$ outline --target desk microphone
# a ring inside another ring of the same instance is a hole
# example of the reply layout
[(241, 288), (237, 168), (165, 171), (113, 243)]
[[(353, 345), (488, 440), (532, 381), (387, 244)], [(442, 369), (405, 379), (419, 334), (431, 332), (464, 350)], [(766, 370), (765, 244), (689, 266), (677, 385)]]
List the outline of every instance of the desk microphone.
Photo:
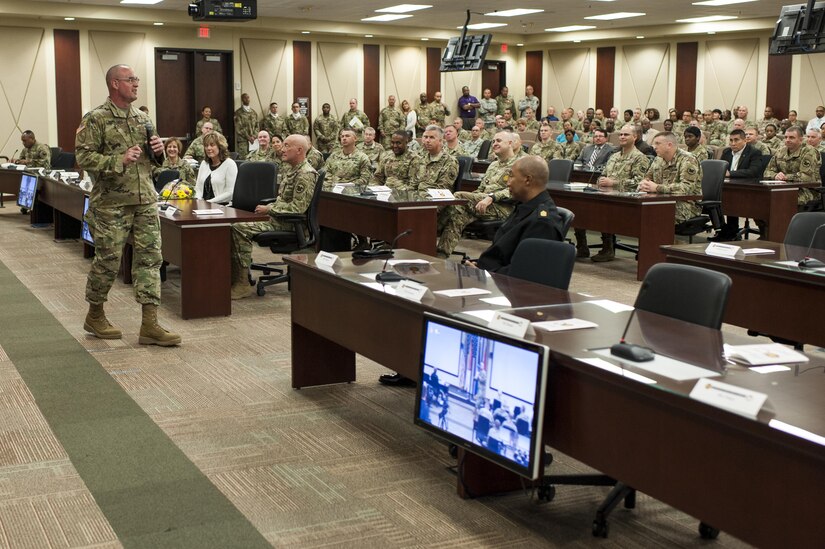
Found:
[(166, 211), (170, 206), (169, 201), (173, 195), (174, 192), (177, 188), (182, 182), (182, 179), (179, 178), (177, 182), (170, 190), (169, 194), (159, 206), (159, 210)]
[(818, 233), (825, 225), (825, 224), (820, 224), (814, 231), (809, 245), (804, 257), (798, 263), (798, 267), (809, 268), (820, 268), (825, 267), (825, 263), (817, 259), (810, 257), (809, 254)]
[(12, 155), (10, 161), (11, 163), (15, 163), (16, 165), (15, 158), (16, 156), (19, 151), (19, 149), (16, 149)]
[(644, 362), (653, 360), (655, 355), (654, 351), (649, 348), (634, 344), (626, 343), (625, 339), (629, 328), (637, 309), (634, 308), (627, 323), (619, 343), (615, 344), (610, 347), (611, 354), (620, 358), (636, 362)]
[(381, 272), (376, 275), (376, 281), (381, 282), (396, 282), (405, 278), (397, 273), (389, 271), (387, 271), (388, 262), (391, 257), (398, 241), (403, 237), (412, 233), (413, 229), (408, 229), (396, 236), (392, 242), (390, 248), (390, 254), (385, 261)]

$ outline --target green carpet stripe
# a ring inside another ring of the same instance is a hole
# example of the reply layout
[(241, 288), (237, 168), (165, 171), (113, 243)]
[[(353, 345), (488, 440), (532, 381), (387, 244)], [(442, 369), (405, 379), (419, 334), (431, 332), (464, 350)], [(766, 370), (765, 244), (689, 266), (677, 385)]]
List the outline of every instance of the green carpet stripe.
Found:
[(12, 273), (0, 261), (0, 343), (24, 380), (54, 433), (124, 546), (139, 548), (271, 547), (260, 533), (177, 447), (86, 350), (75, 340)]

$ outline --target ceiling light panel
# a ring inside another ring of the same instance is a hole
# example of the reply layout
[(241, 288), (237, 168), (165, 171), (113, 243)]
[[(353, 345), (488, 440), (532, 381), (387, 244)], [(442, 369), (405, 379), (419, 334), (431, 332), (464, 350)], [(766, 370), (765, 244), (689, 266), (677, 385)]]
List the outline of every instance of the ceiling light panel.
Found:
[(583, 25), (571, 25), (569, 26), (560, 27), (552, 28), (546, 28), (545, 31), (550, 32), (572, 32), (597, 28), (595, 26)]
[(531, 9), (518, 8), (506, 10), (490, 12), (485, 14), (486, 16), (503, 17), (514, 17), (528, 15), (536, 13), (540, 13), (544, 11), (543, 9)]
[(737, 19), (736, 16), (714, 15), (710, 16), (699, 17), (683, 19), (676, 20), (676, 22), (683, 23), (696, 23), (711, 22), (728, 20)]
[(412, 15), (396, 14), (384, 14), (382, 15), (374, 16), (366, 18), (362, 18), (361, 21), (374, 22), (386, 22), (398, 20), (413, 17)]
[[(505, 23), (477, 23), (473, 24), (467, 25), (467, 28), (471, 30), (480, 30), (501, 27), (509, 25)], [(461, 29), (464, 27), (462, 26), (457, 27), (457, 29)]]
[(158, 4), (164, 0), (121, 0), (121, 4), (145, 5), (153, 5)]
[(592, 16), (585, 17), (585, 19), (592, 20), (615, 20), (620, 19), (637, 17), (646, 15), (646, 13), (638, 12), (616, 12), (607, 14)]
[(757, 0), (705, 0), (703, 1), (693, 2), (692, 5), (705, 6), (710, 6), (714, 7), (731, 5), (736, 4), (753, 2)]
[(395, 14), (405, 13), (431, 8), (432, 8), (432, 5), (406, 4), (402, 4), (394, 6), (375, 10), (376, 12), (383, 13), (397, 13)]

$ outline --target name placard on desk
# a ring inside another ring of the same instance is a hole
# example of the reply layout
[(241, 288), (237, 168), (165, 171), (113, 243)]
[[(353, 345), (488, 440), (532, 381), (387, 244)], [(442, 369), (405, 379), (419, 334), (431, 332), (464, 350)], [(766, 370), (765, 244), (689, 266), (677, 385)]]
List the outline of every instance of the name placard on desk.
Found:
[(690, 398), (746, 417), (755, 418), (762, 407), (767, 398), (766, 394), (753, 391), (726, 383), (705, 378), (701, 378), (697, 382), (690, 394)]
[(739, 246), (715, 242), (711, 242), (704, 250), (707, 255), (732, 258), (742, 249)]
[(321, 251), (316, 255), (315, 262), (316, 266), (320, 267), (324, 267), (331, 268), (336, 265), (340, 263), (340, 258), (335, 254), (329, 252)]
[(402, 279), (396, 288), (396, 294), (401, 297), (420, 303), (426, 295), (433, 296), (432, 292), (424, 285), (407, 279)]
[(493, 316), (488, 325), (489, 328), (501, 333), (519, 338), (523, 338), (526, 335), (535, 335), (535, 331), (529, 319), (523, 318), (509, 314), (500, 311), (496, 311)]

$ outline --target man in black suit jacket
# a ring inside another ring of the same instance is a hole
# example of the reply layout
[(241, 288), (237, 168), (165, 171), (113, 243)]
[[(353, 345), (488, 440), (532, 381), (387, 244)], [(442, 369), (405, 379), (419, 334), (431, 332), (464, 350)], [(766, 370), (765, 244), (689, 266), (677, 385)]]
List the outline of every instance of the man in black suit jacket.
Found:
[(597, 127), (593, 131), (593, 140), (592, 144), (585, 146), (575, 161), (583, 164), (586, 169), (595, 169), (604, 166), (615, 150), (611, 145), (607, 144), (607, 134), (605, 130)]
[[(745, 136), (744, 131), (737, 129), (731, 132), (729, 138), (729, 147), (722, 152), (721, 159), (729, 164), (726, 176), (732, 179), (761, 179), (765, 166), (765, 160), (759, 150), (745, 142)], [(715, 241), (725, 241), (736, 240), (739, 229), (739, 217), (727, 216), (726, 221), (719, 233), (708, 240)]]

